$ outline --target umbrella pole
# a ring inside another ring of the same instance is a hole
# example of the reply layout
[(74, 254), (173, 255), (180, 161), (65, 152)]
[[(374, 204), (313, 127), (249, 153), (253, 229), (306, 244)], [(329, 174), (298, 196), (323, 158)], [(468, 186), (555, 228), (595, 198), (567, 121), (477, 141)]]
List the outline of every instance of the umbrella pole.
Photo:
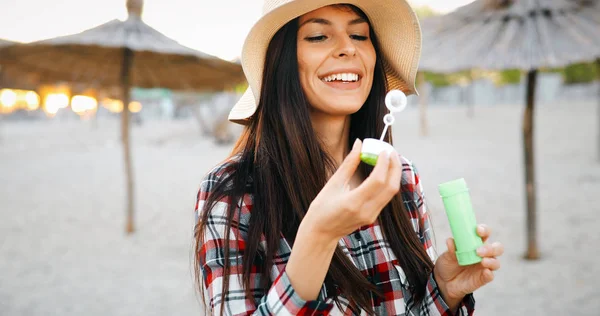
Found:
[(192, 111), (197, 122), (199, 126), (200, 134), (203, 136), (209, 136), (211, 133), (209, 128), (207, 127), (208, 125), (204, 119), (202, 114), (201, 111), (201, 106), (203, 105), (195, 104), (193, 105), (192, 106)]
[[(0, 143), (2, 143), (3, 139), (3, 133), (2, 131), (3, 127), (4, 115), (2, 114), (0, 114)], [(0, 65), (0, 89), (2, 89), (3, 83), (3, 72)]]
[(130, 74), (133, 58), (133, 51), (128, 48), (124, 48), (122, 66), (121, 79), (123, 98), (123, 109), (121, 115), (121, 126), (122, 142), (124, 154), (126, 177), (126, 206), (127, 214), (125, 231), (129, 234), (135, 232), (134, 219), (134, 184), (131, 153), (130, 142), (130, 111), (128, 106), (130, 102), (131, 81)]
[(597, 59), (596, 60), (596, 66), (598, 81), (598, 106), (597, 110), (598, 122), (598, 127), (597, 125), (598, 131), (597, 141), (598, 143), (598, 162), (600, 162), (600, 58), (599, 58)]
[[(4, 117), (3, 119), (3, 114), (0, 113), (0, 142), (1, 144), (3, 139), (2, 134), (3, 136), (2, 129), (3, 123)], [(2, 78), (3, 76), (1, 66), (0, 68), (0, 89), (2, 89)]]
[(466, 100), (468, 109), (468, 113), (467, 114), (469, 118), (474, 118), (475, 114), (475, 108), (474, 95), (475, 91), (474, 80), (474, 74), (472, 69), (468, 74), (469, 78), (469, 84), (467, 88), (466, 86)]
[(417, 85), (421, 91), (421, 95), (419, 99), (420, 124), (421, 136), (427, 136), (428, 134), (427, 113), (428, 92), (425, 86), (425, 80), (423, 72), (418, 72), (417, 77)]
[(532, 70), (528, 72), (527, 81), (527, 93), (526, 97), (527, 103), (523, 120), (523, 129), (524, 151), (527, 211), (527, 251), (525, 255), (525, 259), (530, 260), (534, 260), (539, 258), (539, 254), (536, 237), (537, 233), (536, 216), (536, 197), (535, 178), (534, 143), (533, 139), (534, 123), (535, 89), (536, 88), (537, 70)]

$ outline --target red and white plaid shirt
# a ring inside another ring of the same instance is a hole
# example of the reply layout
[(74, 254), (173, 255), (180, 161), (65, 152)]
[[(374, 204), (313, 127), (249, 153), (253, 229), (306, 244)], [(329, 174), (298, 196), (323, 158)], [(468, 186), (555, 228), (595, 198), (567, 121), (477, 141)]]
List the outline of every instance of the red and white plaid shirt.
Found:
[[(234, 217), (240, 224), (230, 227), (231, 245), (229, 258), (224, 257), (225, 238), (227, 201), (223, 199), (212, 208), (204, 232), (204, 243), (200, 248), (200, 268), (206, 292), (205, 300), (213, 315), (219, 315), (222, 308), (226, 315), (351, 315), (353, 311), (348, 306), (348, 301), (341, 297), (342, 309), (338, 308), (323, 286), (317, 300), (305, 301), (298, 296), (293, 288), (285, 270), (291, 251), (289, 243), (282, 236), (271, 273), (267, 275), (257, 272), (251, 275), (251, 292), (255, 295), (254, 299), (246, 296), (240, 280), (242, 272), (241, 262), (242, 254), (238, 249), (244, 249), (247, 241), (247, 230), (252, 208), (252, 194), (246, 194), (241, 202), (241, 211)], [(364, 275), (384, 292), (383, 298), (372, 296), (372, 305), (376, 315), (453, 315), (443, 300), (432, 274), (429, 279), (424, 300), (416, 305), (408, 288), (407, 279), (387, 241), (383, 237), (382, 230), (378, 222), (360, 229), (340, 240), (339, 244), (347, 256)], [(431, 230), (422, 189), (416, 169), (410, 161), (400, 156), (403, 166), (401, 189), (404, 199), (413, 198), (417, 209), (410, 203), (406, 203), (414, 228), (431, 259), (435, 262), (436, 255), (431, 238)], [(224, 174), (230, 173), (231, 159), (210, 171), (201, 184), (196, 205), (196, 221), (214, 186)], [(223, 302), (221, 298), (224, 260), (231, 261), (229, 292)], [(467, 295), (460, 305), (457, 315), (473, 315), (475, 302), (472, 295)], [(264, 278), (268, 278), (271, 286), (267, 292), (259, 286)], [(422, 230), (418, 224), (419, 215), (422, 221)], [(260, 242), (263, 248), (266, 244), (263, 237)]]

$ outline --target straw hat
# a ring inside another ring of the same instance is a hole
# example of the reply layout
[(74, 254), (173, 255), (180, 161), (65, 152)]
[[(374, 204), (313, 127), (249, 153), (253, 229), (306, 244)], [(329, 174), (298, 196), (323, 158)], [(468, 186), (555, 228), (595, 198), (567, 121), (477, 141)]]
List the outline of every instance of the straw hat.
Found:
[(243, 45), (241, 63), (250, 87), (232, 109), (229, 115), (229, 121), (241, 124), (246, 124), (248, 119), (255, 113), (260, 97), (263, 70), (268, 46), (275, 33), (288, 22), (308, 12), (333, 4), (350, 4), (359, 8), (366, 14), (379, 41), (384, 62), (384, 66), (390, 89), (398, 89), (408, 94), (416, 94), (415, 81), (421, 50), (421, 31), (417, 16), (406, 0), (265, 0), (263, 8), (263, 16), (257, 21), (248, 34)]

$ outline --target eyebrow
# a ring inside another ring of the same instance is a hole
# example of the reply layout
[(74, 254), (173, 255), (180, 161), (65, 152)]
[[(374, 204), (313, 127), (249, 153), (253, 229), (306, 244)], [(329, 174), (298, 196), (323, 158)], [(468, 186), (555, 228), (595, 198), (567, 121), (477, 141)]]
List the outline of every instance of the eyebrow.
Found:
[[(312, 18), (305, 21), (301, 24), (300, 23), (299, 28), (306, 24), (310, 23), (314, 23), (331, 26), (332, 22), (326, 19), (322, 18)], [(349, 22), (348, 25), (354, 25), (363, 23), (367, 23), (367, 21), (363, 18), (359, 17)]]

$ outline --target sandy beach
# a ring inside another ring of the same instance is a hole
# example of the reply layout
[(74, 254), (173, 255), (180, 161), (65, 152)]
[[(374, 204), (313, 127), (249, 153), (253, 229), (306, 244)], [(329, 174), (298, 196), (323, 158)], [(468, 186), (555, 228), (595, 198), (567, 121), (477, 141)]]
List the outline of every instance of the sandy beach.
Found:
[[(219, 146), (210, 139), (202, 137), (195, 120), (147, 121), (141, 126), (133, 126), (132, 137), (136, 184), (136, 233), (130, 236), (124, 234), (125, 199), (123, 166), (118, 120), (101, 120), (95, 128), (90, 121), (0, 122), (0, 315), (62, 315), (203, 315), (201, 305), (194, 290), (191, 259), (192, 233), (196, 192), (204, 173), (228, 154), (231, 146)], [(506, 251), (495, 281), (475, 293), (477, 315), (596, 315), (600, 309), (600, 232), (600, 162), (597, 156), (597, 104), (565, 102), (561, 104), (544, 104), (537, 108), (535, 124), (538, 203), (538, 238), (542, 258), (537, 261), (524, 261), (523, 256), (526, 247), (525, 210), (521, 129), (522, 105), (478, 107), (472, 119), (462, 107), (432, 107), (429, 111), (430, 136), (419, 136), (418, 112), (414, 107), (396, 116), (394, 135), (397, 150), (415, 163), (420, 172), (435, 229), (438, 251), (444, 251), (444, 240), (451, 235), (436, 184), (464, 176), (469, 186), (478, 221), (493, 227), (492, 240), (503, 241)]]

